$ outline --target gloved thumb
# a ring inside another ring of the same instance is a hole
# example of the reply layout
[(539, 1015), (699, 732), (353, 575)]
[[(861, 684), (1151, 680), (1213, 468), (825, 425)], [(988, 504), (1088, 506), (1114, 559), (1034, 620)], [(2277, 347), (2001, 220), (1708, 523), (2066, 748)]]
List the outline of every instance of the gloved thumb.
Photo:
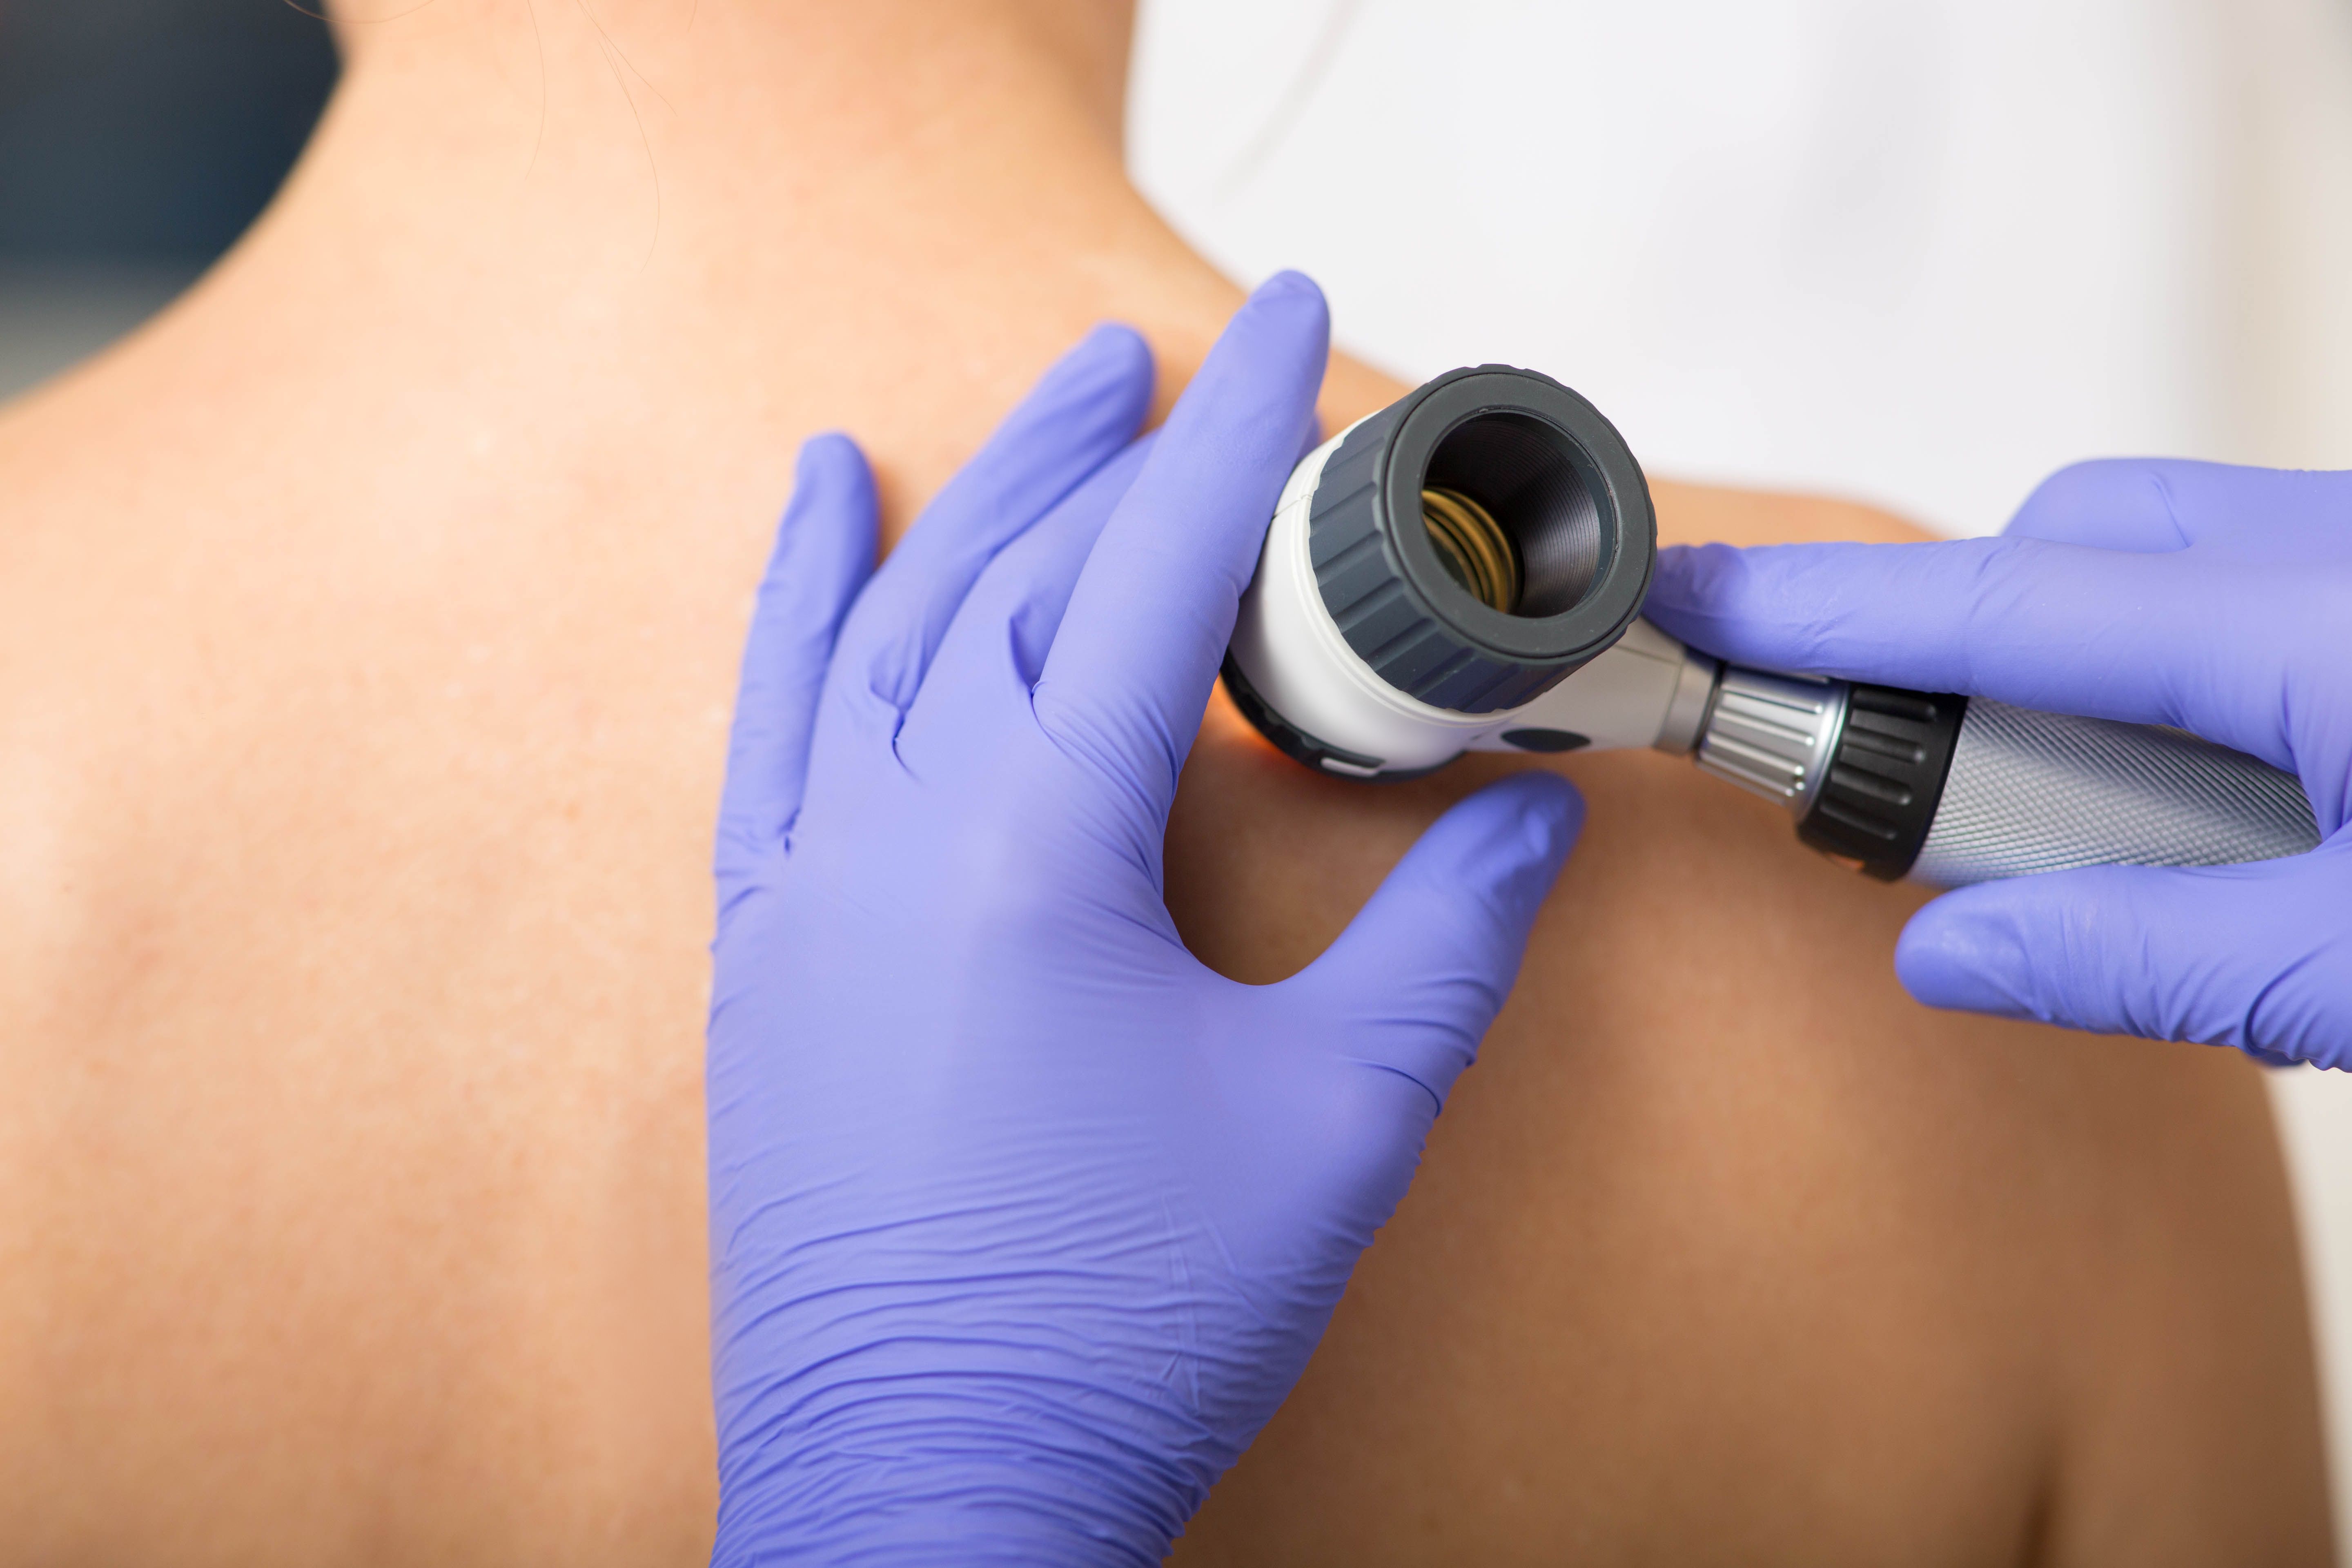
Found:
[(2252, 864), (2187, 868), (2105, 867), (2025, 877), (1958, 889), (1924, 907), (1905, 931), (1895, 952), (1897, 975), (1915, 997), (1927, 1005), (2050, 1023), (2102, 1033), (2237, 1047), (2268, 1061), (2352, 1065), (2352, 1043), (2329, 1031), (2352, 999), (2352, 958), (2340, 920), (2327, 915), (2352, 899), (2352, 840), (2339, 840), (2305, 856)]
[(1505, 1001), (1516, 979), (1532, 923), (1581, 827), (1585, 805), (1574, 788), (1557, 775), (1532, 769), (1490, 786), (1457, 804), (1425, 832), (1330, 950), (1290, 984), (1303, 988), (1319, 1016), (1338, 1021), (1333, 1037), (1349, 1055), (1412, 1079), (1439, 1108)]

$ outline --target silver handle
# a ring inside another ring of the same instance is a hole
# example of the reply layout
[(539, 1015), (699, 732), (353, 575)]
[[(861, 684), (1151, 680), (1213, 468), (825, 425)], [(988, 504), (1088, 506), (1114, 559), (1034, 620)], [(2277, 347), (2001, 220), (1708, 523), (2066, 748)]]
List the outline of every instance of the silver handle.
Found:
[(2031, 710), (1979, 698), (1968, 703), (1936, 816), (1909, 875), (1913, 880), (1948, 888), (2037, 872), (2105, 864), (2201, 866), (2261, 860), (2304, 853), (2319, 844), (2317, 824), (2298, 779), (2253, 758), (2177, 731)]

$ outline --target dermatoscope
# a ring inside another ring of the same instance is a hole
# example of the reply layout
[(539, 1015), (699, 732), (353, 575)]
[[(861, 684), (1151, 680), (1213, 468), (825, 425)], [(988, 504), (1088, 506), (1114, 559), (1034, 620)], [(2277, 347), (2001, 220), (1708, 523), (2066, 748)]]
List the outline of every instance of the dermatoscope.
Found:
[(1229, 694), (1262, 733), (1297, 762), (1338, 776), (1376, 781), (1419, 777), (1471, 751), (1546, 752), (1643, 746), (1694, 757), (1700, 769), (1785, 805), (1805, 842), (1875, 877), (1948, 887), (2045, 870), (2104, 864), (2214, 865), (2306, 852), (2320, 841), (2313, 811), (2295, 776), (2179, 731), (2025, 710), (1989, 700), (1744, 668), (1706, 658), (1639, 618), (1655, 563), (1655, 521), (1643, 472), (1617, 430), (1591, 403), (1549, 376), (1488, 364), (1445, 374), (1341, 432), (1298, 463), (1281, 494), (1223, 668)]

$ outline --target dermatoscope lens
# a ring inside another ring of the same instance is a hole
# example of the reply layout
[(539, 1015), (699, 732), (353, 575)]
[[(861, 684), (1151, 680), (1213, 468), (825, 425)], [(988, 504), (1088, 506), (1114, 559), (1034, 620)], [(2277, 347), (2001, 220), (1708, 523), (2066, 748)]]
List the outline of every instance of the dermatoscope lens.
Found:
[(1435, 441), (1418, 485), (1424, 524), (1437, 563), (1446, 575), (1485, 607), (1518, 619), (1549, 617), (1572, 610), (1594, 588), (1605, 558), (1603, 526), (1593, 488), (1577, 460), (1577, 443), (1554, 425), (1515, 411), (1487, 409), (1454, 426)]
[(1482, 504), (1454, 489), (1433, 487), (1421, 490), (1423, 525), (1441, 565), (1454, 582), (1487, 606), (1504, 615), (1514, 613), (1521, 594), (1522, 569), (1517, 548), (1503, 527)]

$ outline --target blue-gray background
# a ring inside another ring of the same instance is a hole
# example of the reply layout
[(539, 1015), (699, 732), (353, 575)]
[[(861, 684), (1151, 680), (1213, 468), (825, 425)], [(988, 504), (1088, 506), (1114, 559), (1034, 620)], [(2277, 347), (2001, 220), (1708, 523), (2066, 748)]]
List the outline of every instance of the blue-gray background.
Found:
[(237, 236), (268, 202), (299, 152), (336, 78), (336, 58), (325, 23), (279, 0), (0, 0), (0, 397), (58, 371), (161, 306)]
[(279, 0), (0, 0), (0, 258), (35, 264), (92, 258), (199, 265), (226, 247), (265, 205), (307, 136), (335, 79), (335, 57), (324, 23)]

